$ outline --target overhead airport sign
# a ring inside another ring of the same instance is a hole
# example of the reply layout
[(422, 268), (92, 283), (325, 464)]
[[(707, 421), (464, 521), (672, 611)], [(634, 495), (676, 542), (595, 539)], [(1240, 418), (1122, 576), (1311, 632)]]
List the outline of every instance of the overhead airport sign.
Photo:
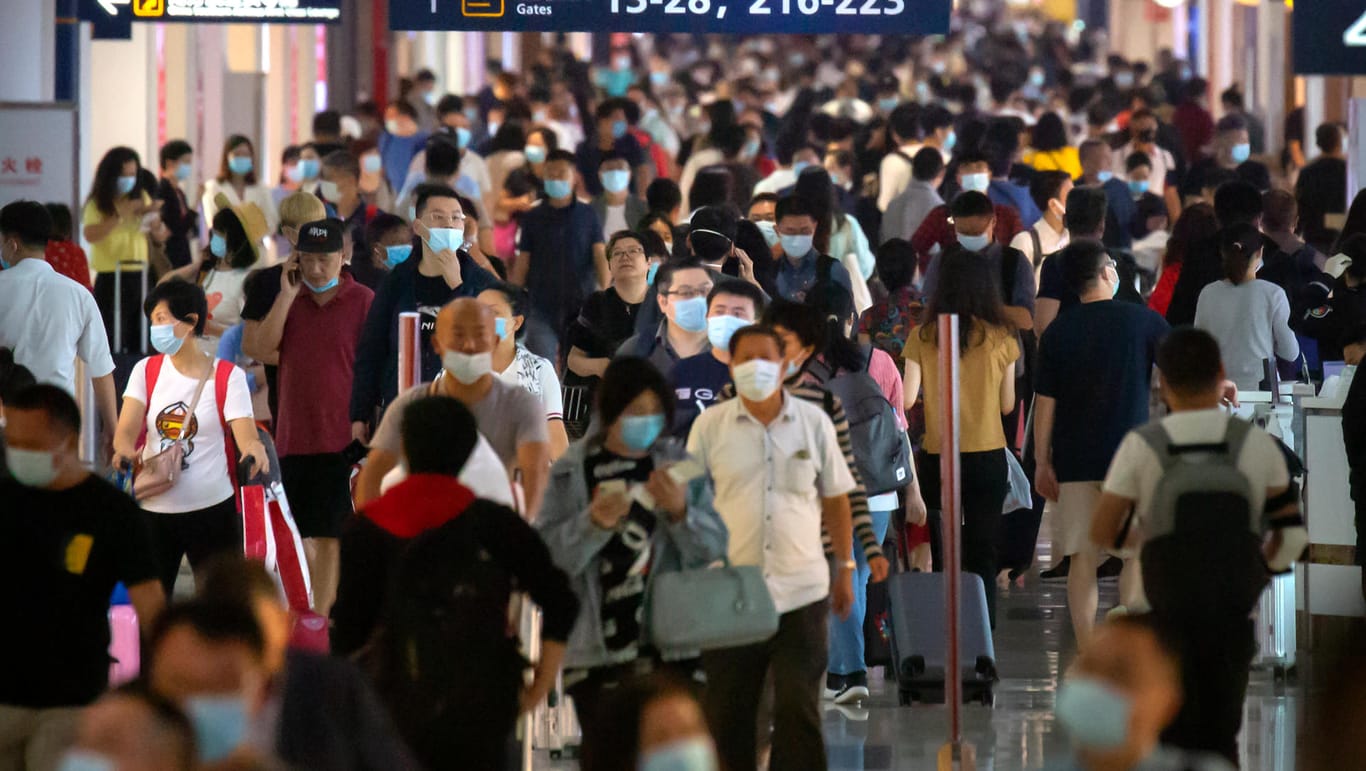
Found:
[(750, 34), (796, 33), (944, 34), (949, 30), (951, 0), (390, 0), (390, 27), (397, 31), (585, 31)]
[(1293, 60), (1295, 74), (1303, 75), (1366, 75), (1366, 4), (1349, 0), (1297, 0), (1293, 12)]
[[(233, 23), (301, 23), (305, 24), (336, 23), (340, 21), (342, 0), (91, 0), (81, 5), (83, 20), (99, 22), (109, 19), (125, 19), (135, 22)], [(103, 13), (104, 19), (95, 15)]]

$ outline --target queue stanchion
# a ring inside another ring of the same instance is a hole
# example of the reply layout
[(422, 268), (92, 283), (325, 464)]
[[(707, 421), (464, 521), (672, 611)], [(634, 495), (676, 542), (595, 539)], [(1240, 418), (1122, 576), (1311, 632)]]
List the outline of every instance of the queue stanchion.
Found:
[(948, 741), (939, 750), (937, 766), (940, 771), (973, 771), (975, 767), (975, 748), (962, 740), (962, 711), (963, 691), (959, 641), (961, 621), (961, 501), (959, 343), (960, 338), (959, 317), (955, 314), (942, 314), (937, 320), (941, 415), (940, 475), (946, 624), (946, 639), (944, 677), (945, 699), (949, 715)]
[(421, 382), (420, 313), (408, 311), (400, 313), (398, 317), (398, 393), (402, 393)]

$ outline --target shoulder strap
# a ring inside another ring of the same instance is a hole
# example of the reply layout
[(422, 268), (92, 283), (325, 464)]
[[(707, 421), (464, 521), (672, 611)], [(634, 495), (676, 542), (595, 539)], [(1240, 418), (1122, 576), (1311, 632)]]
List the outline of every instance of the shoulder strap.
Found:
[(874, 355), (874, 348), (869, 342), (868, 344), (860, 343), (859, 347), (865, 358), (865, 372), (870, 372), (871, 368), (871, 362)]
[(160, 373), (165, 361), (165, 354), (158, 354), (148, 358), (145, 370), (145, 393), (147, 405), (150, 408), (150, 402), (153, 390), (159, 378)]
[(1041, 238), (1037, 229), (1032, 227), (1027, 230), (1030, 234), (1034, 251), (1033, 260), (1033, 266), (1037, 268), (1042, 263), (1044, 256), (1042, 249)]
[(1230, 415), (1227, 423), (1224, 443), (1231, 460), (1235, 465), (1241, 454), (1242, 449), (1251, 432), (1252, 424)]
[(1173, 443), (1169, 434), (1159, 419), (1137, 429), (1136, 433), (1145, 441), (1155, 454), (1164, 472), (1171, 468), (1177, 461), (1177, 455), (1172, 452)]
[(237, 455), (234, 437), (225, 415), (226, 398), (230, 379), (234, 366), (232, 362), (220, 359), (216, 363), (214, 380), (215, 384), (215, 398), (218, 416), (223, 429), (225, 457), (228, 467), (229, 477), (234, 487), (234, 500), (238, 499), (239, 482), (237, 470)]

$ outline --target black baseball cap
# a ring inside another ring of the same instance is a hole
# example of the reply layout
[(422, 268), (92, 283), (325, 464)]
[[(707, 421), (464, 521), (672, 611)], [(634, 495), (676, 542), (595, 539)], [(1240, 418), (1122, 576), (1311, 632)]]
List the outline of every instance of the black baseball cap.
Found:
[(296, 251), (314, 253), (328, 253), (339, 252), (343, 250), (343, 224), (340, 220), (333, 218), (328, 218), (304, 224), (300, 227), (297, 242)]

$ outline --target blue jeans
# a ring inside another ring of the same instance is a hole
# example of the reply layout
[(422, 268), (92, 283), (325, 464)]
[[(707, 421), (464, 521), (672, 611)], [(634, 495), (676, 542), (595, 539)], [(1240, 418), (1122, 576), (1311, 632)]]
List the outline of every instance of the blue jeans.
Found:
[[(838, 675), (845, 675), (865, 671), (864, 625), (867, 603), (867, 588), (870, 572), (867, 560), (860, 545), (856, 539), (853, 550), (853, 555), (857, 565), (853, 577), (853, 603), (848, 619), (842, 619), (832, 613), (829, 626), (829, 642), (828, 673)], [(872, 511), (871, 515), (873, 531), (879, 543), (884, 542), (891, 515), (891, 511)]]

